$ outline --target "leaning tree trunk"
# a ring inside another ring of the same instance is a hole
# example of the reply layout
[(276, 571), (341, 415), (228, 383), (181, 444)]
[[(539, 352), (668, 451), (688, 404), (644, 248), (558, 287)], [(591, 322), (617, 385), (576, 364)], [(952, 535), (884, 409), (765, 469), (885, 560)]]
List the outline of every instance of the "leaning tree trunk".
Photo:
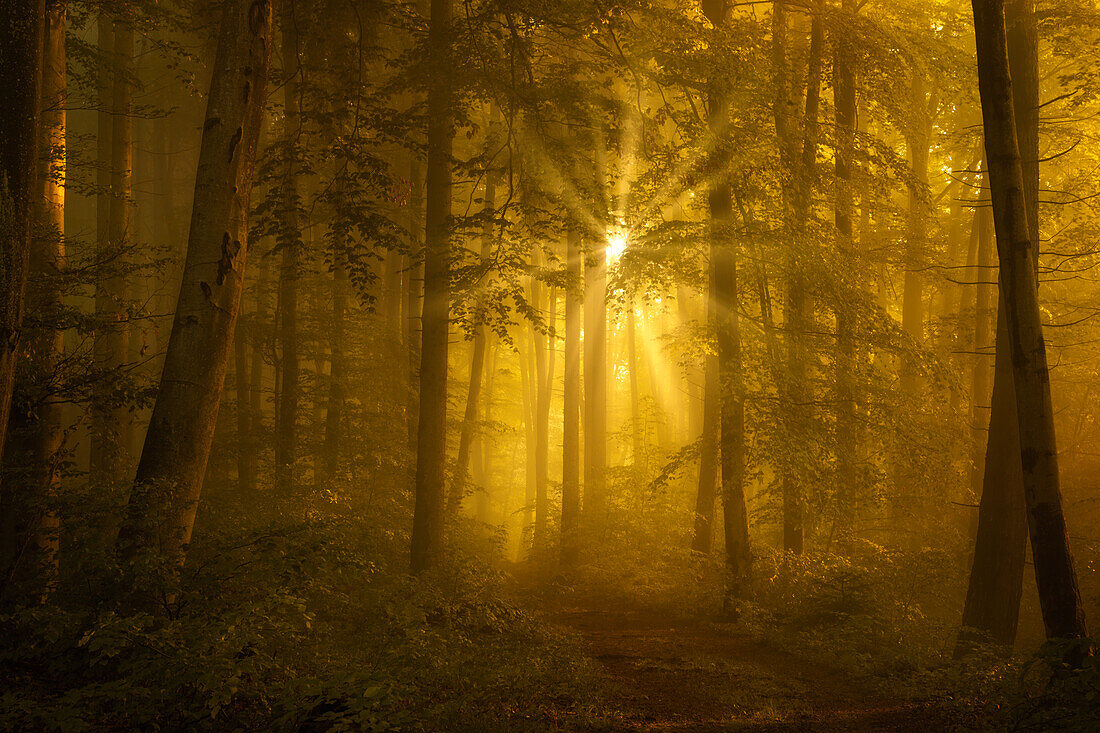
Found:
[[(453, 510), (457, 511), (464, 497), (472, 447), (474, 443), (475, 433), (487, 348), (487, 327), (483, 324), (478, 324), (475, 331), (465, 412), (461, 426), (457, 461), (450, 500)], [(495, 205), (496, 176), (494, 171), (488, 171), (486, 175), (486, 183), (483, 212), (485, 219), (481, 234), (480, 262), (482, 270), (487, 271), (490, 265)], [(479, 297), (484, 303), (484, 294)]]
[[(170, 336), (160, 386), (118, 542), (119, 554), (129, 565), (150, 554), (170, 568), (181, 568), (191, 535), (213, 437), (221, 393), (233, 345), (233, 335), (242, 294), (247, 243), (247, 218), (272, 42), (272, 3), (265, 0), (234, 0), (225, 5), (201, 141), (187, 254), (177, 309)], [(145, 596), (156, 589), (134, 588)]]
[(1025, 497), (1035, 573), (1046, 633), (1049, 638), (1076, 638), (1088, 636), (1062, 505), (1050, 380), (1037, 288), (1035, 248), (1028, 217), (1022, 164), (1017, 136), (1005, 25), (1004, 0), (973, 0), (979, 83), (994, 220), (999, 259), (1001, 298), (1015, 389)]
[[(1026, 554), (1027, 526), (1015, 389), (1004, 310), (998, 306), (993, 390), (973, 562), (957, 651), (963, 654), (976, 637), (986, 637), (1008, 651), (1012, 648), (1017, 631)], [(1032, 256), (1037, 267), (1039, 235), (1038, 201), (1039, 183), (1038, 110), (1039, 106), (1037, 29), (1033, 0), (1011, 0), (1005, 4), (1006, 38), (1011, 77), (1017, 143), (1022, 160), (1023, 194), (1030, 240), (1035, 243)], [(992, 276), (992, 270), (983, 270), (980, 281)]]
[(428, 152), (426, 174), (426, 216), (424, 282), (415, 504), (411, 542), (411, 569), (415, 574), (442, 561), (444, 537), (446, 433), (451, 237), (450, 221), (452, 177), (451, 160), (453, 141), (453, 94), (450, 77), (444, 72), (450, 68), (450, 40), (453, 0), (431, 0), (429, 45), (433, 65), (440, 73), (431, 78), (428, 89)]

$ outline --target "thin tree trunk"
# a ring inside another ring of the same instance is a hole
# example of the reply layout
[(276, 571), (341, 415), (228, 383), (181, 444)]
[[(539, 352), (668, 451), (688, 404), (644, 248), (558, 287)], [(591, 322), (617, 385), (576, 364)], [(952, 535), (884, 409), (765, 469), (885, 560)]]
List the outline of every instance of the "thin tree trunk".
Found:
[(577, 563), (579, 552), (578, 528), (581, 508), (580, 473), (581, 335), (580, 331), (582, 303), (579, 291), (583, 258), (579, 233), (573, 228), (567, 232), (566, 266), (570, 284), (565, 293), (565, 354), (563, 396), (563, 426), (561, 538), (561, 564), (567, 567)]
[[(201, 141), (185, 270), (158, 394), (118, 542), (119, 553), (135, 579), (132, 563), (147, 555), (155, 555), (169, 567), (179, 568), (185, 559), (217, 419), (218, 408), (233, 341), (233, 334), (242, 294), (247, 241), (247, 218), (271, 47), (272, 4), (238, 0), (225, 4)], [(139, 588), (145, 596), (157, 589)]]
[(251, 422), (251, 391), (249, 385), (249, 376), (247, 350), (244, 329), (235, 327), (234, 342), (234, 352), (236, 387), (235, 393), (236, 399), (238, 487), (243, 496), (255, 491), (254, 461), (252, 457), (253, 440)]
[(444, 534), (447, 386), (450, 286), (449, 282), (450, 256), (451, 158), (453, 142), (453, 94), (449, 75), (445, 73), (450, 63), (449, 39), (452, 20), (452, 0), (431, 0), (429, 43), (433, 66), (441, 72), (433, 78), (428, 89), (428, 154), (426, 180), (426, 225), (418, 438), (417, 449), (416, 496), (411, 545), (411, 568), (415, 574), (442, 560)]
[[(853, 208), (852, 167), (857, 109), (854, 49), (854, 42), (850, 29), (858, 12), (855, 0), (841, 0), (846, 27), (840, 30), (836, 43), (834, 69), (834, 103), (837, 129), (835, 170), (836, 180), (835, 224), (838, 238), (837, 246), (843, 272), (856, 272), (853, 232)], [(837, 403), (836, 412), (836, 499), (842, 523), (849, 526), (854, 506), (854, 493), (857, 487), (855, 471), (856, 407), (854, 392), (854, 338), (856, 309), (851, 301), (853, 296), (840, 289), (836, 301), (837, 351), (835, 378)]]
[[(116, 65), (110, 83), (110, 137), (109, 190), (105, 247), (100, 256), (108, 262), (110, 274), (96, 282), (96, 313), (99, 326), (95, 335), (94, 350), (97, 365), (118, 377), (128, 360), (129, 330), (127, 274), (122, 270), (128, 260), (127, 251), (130, 243), (133, 148), (132, 90), (130, 84), (133, 68), (134, 33), (128, 22), (115, 22), (113, 26), (111, 58)], [(99, 443), (92, 448), (99, 465), (98, 478), (109, 483), (118, 483), (124, 479), (129, 448), (130, 411), (126, 404), (97, 407), (95, 433)]]
[(583, 510), (590, 521), (602, 521), (607, 511), (606, 464), (607, 402), (607, 322), (606, 243), (601, 240), (592, 245), (585, 258), (584, 340), (584, 495)]
[[(479, 324), (474, 336), (470, 370), (470, 377), (464, 416), (460, 431), (459, 446), (451, 497), (452, 510), (457, 511), (464, 499), (466, 478), (470, 462), (470, 451), (474, 441), (485, 360), (487, 341), (487, 330), (485, 325)], [(491, 253), (493, 224), (492, 218), (495, 214), (495, 203), (496, 175), (491, 170), (486, 176), (486, 184), (483, 213), (486, 218), (481, 234), (481, 248), (480, 257), (482, 269), (488, 270)]]
[(280, 246), (282, 259), (279, 280), (279, 331), (281, 378), (279, 398), (280, 408), (276, 427), (275, 454), (276, 487), (284, 495), (295, 489), (297, 484), (298, 414), (300, 371), (297, 322), (298, 310), (298, 282), (300, 274), (300, 237), (297, 147), (302, 124), (300, 65), (298, 60), (299, 43), (293, 2), (287, 2), (279, 16), (285, 81), (284, 94), (284, 143), (289, 147), (282, 185), (283, 220)]
[[(717, 354), (710, 354), (705, 357), (704, 370), (704, 387), (702, 425), (700, 437), (700, 456), (692, 550), (709, 555), (713, 541), (717, 479), (719, 415), (719, 371)], [(716, 292), (714, 282), (715, 274), (712, 247), (706, 310), (708, 333), (716, 321), (715, 304)]]
[(645, 444), (640, 406), (638, 366), (639, 362), (637, 355), (635, 302), (632, 297), (626, 304), (627, 312), (627, 327), (626, 331), (627, 347), (627, 366), (629, 375), (632, 449), (632, 463), (636, 480), (640, 480), (645, 475), (644, 462)]
[(330, 348), (331, 354), (328, 395), (324, 435), (324, 478), (331, 483), (338, 475), (340, 464), (340, 449), (343, 433), (343, 417), (345, 406), (346, 382), (345, 327), (348, 283), (346, 243), (341, 239), (334, 244), (332, 289), (332, 320), (330, 336)]
[(411, 157), (410, 166), (411, 194), (409, 203), (408, 222), (410, 236), (407, 275), (408, 283), (404, 341), (408, 350), (408, 389), (406, 409), (406, 421), (408, 445), (411, 454), (416, 452), (419, 418), (419, 370), (421, 354), (421, 334), (420, 323), (422, 315), (424, 274), (423, 265), (423, 198), (424, 178), (420, 160), (415, 154)]
[(1005, 25), (1004, 0), (973, 0), (979, 83), (992, 202), (1000, 268), (1001, 301), (1014, 382), (1029, 533), (1044, 625), (1049, 638), (1076, 638), (1088, 636), (1062, 505), (1049, 374), (1037, 289), (1035, 250), (1037, 246), (1028, 217), (1023, 170), (1017, 136)]
[(255, 476), (261, 438), (261, 434), (264, 428), (263, 403), (264, 371), (264, 350), (267, 340), (269, 298), (267, 293), (270, 266), (267, 256), (260, 256), (258, 277), (255, 284), (256, 292), (256, 307), (253, 324), (249, 386), (250, 432), (249, 456), (250, 462), (249, 471)]
[[(534, 343), (538, 351), (538, 374), (537, 395), (535, 407), (535, 439), (536, 443), (535, 464), (535, 519), (533, 545), (537, 556), (543, 556), (549, 543), (547, 535), (549, 504), (548, 492), (549, 484), (548, 466), (549, 460), (549, 417), (555, 362), (553, 344), (550, 334), (539, 334)], [(549, 314), (548, 324), (551, 334), (555, 327), (556, 297), (554, 291), (550, 289), (547, 310)]]

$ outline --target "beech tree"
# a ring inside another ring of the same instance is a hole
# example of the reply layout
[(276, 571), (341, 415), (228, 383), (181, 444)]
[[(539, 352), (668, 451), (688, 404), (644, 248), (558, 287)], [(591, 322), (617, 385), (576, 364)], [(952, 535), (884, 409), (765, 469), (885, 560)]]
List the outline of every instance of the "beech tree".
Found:
[(170, 568), (178, 569), (183, 563), (192, 531), (220, 402), (221, 391), (233, 346), (233, 335), (240, 306), (248, 244), (248, 210), (272, 44), (273, 3), (266, 0), (235, 0), (224, 7), (204, 124), (184, 273), (158, 394), (117, 545), (124, 562), (133, 563), (151, 554)]

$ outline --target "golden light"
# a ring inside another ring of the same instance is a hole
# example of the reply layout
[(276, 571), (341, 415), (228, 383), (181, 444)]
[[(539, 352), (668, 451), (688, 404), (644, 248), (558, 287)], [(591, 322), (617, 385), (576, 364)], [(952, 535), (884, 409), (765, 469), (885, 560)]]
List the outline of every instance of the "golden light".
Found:
[(618, 260), (624, 252), (627, 246), (627, 233), (621, 229), (615, 229), (608, 233), (607, 260), (609, 265)]

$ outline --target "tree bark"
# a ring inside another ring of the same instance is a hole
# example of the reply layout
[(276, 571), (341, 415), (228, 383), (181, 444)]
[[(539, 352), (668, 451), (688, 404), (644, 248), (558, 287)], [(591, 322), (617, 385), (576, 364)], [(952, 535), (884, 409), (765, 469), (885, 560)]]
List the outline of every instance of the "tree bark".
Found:
[(408, 282), (404, 341), (408, 351), (408, 388), (406, 410), (407, 441), (410, 453), (415, 454), (417, 441), (419, 418), (419, 370), (421, 354), (421, 334), (420, 323), (422, 316), (423, 294), (423, 199), (424, 177), (420, 159), (413, 153), (410, 163), (411, 192), (408, 215), (409, 239), (408, 271), (407, 278)]
[(444, 535), (446, 432), (451, 239), (450, 222), (452, 175), (451, 160), (453, 141), (453, 94), (450, 77), (446, 72), (450, 63), (450, 33), (452, 21), (452, 0), (431, 0), (429, 45), (433, 65), (439, 72), (428, 86), (428, 154), (426, 174), (426, 225), (418, 438), (417, 447), (416, 495), (411, 546), (411, 569), (418, 573), (442, 561)]
[[(711, 186), (709, 196), (710, 232), (719, 387), (719, 448), (722, 488), (722, 499), (727, 578), (727, 599), (741, 599), (746, 592), (751, 570), (747, 510), (744, 489), (744, 393), (741, 356), (736, 246), (732, 239), (732, 191), (728, 176), (720, 176)], [(729, 137), (728, 91), (722, 83), (711, 82), (708, 103), (708, 127), (720, 150)], [(725, 31), (730, 10), (728, 0), (707, 0), (702, 8), (716, 31)]]
[[(213, 436), (242, 293), (247, 244), (247, 219), (271, 48), (272, 3), (261, 0), (236, 0), (225, 4), (203, 128), (185, 268), (159, 390), (118, 542), (120, 556), (132, 575), (134, 561), (151, 554), (169, 568), (180, 569), (186, 556)], [(146, 596), (156, 589), (134, 588)]]
[[(837, 250), (842, 263), (841, 272), (854, 273), (858, 265), (855, 258), (853, 232), (853, 200), (852, 173), (857, 108), (854, 40), (850, 29), (858, 12), (855, 0), (842, 0), (841, 8), (846, 25), (839, 30), (835, 48), (834, 75), (834, 104), (837, 128), (835, 161), (836, 193), (834, 220), (837, 233)], [(857, 487), (855, 453), (856, 431), (856, 403), (854, 391), (854, 338), (856, 309), (851, 301), (854, 295), (841, 288), (836, 295), (837, 352), (835, 378), (836, 390), (836, 500), (841, 524), (847, 526), (854, 510), (854, 493)]]
[[(709, 354), (705, 357), (704, 370), (704, 386), (702, 424), (700, 438), (700, 455), (692, 549), (703, 554), (710, 554), (713, 542), (717, 481), (719, 414), (719, 371), (717, 354)], [(709, 271), (706, 312), (708, 332), (712, 332), (716, 321), (715, 298), (715, 272), (712, 247)]]
[(1062, 505), (1049, 374), (1037, 289), (1035, 248), (1028, 216), (1023, 169), (1017, 137), (1005, 25), (1004, 0), (973, 0), (980, 96), (1000, 270), (1001, 305), (1003, 309), (1015, 391), (1028, 526), (1044, 624), (1049, 638), (1078, 638), (1088, 636)]
[(602, 521), (607, 513), (606, 464), (607, 404), (607, 322), (606, 243), (601, 239), (591, 245), (585, 257), (585, 284), (583, 346), (584, 370), (584, 490), (583, 511), (590, 523)]
[[(998, 305), (993, 391), (979, 508), (972, 569), (956, 654), (963, 654), (977, 638), (987, 638), (1007, 650), (1011, 650), (1017, 631), (1027, 544), (1027, 520), (1020, 446), (1020, 433), (1016, 415), (1016, 395), (1003, 306)], [(1016, 139), (1021, 159), (1024, 204), (1035, 266), (1038, 262), (1039, 225), (1038, 210), (1039, 169), (1038, 130), (1038, 41), (1033, 0), (1010, 0), (1004, 6), (1008, 60), (1012, 83), (1013, 110), (1016, 120)], [(992, 255), (991, 231), (980, 242)], [(985, 211), (983, 222), (988, 230), (992, 228), (991, 212)], [(980, 281), (992, 277), (992, 270), (984, 268)]]
[[(467, 472), (469, 468), (471, 448), (474, 442), (480, 395), (486, 358), (487, 340), (487, 327), (483, 324), (478, 324), (476, 328), (471, 359), (470, 374), (465, 411), (461, 427), (457, 462), (453, 482), (451, 498), (452, 510), (457, 511), (465, 497)], [(481, 246), (480, 259), (482, 268), (488, 270), (491, 253), (493, 223), (492, 218), (495, 214), (495, 200), (496, 178), (495, 172), (489, 171), (486, 176), (486, 183), (483, 214), (486, 218), (481, 234)]]
[(561, 525), (561, 564), (567, 567), (577, 564), (579, 552), (578, 529), (581, 505), (580, 480), (581, 336), (580, 332), (582, 303), (579, 291), (581, 284), (582, 252), (579, 232), (573, 227), (567, 233), (566, 266), (570, 284), (565, 293), (565, 355), (563, 393), (563, 463)]
[(276, 486), (284, 495), (294, 490), (297, 484), (298, 410), (300, 387), (300, 369), (297, 326), (301, 247), (300, 237), (297, 145), (301, 134), (302, 118), (299, 42), (293, 1), (283, 4), (279, 19), (285, 80), (284, 95), (284, 144), (288, 146), (286, 165), (282, 182), (281, 260), (279, 279), (279, 332), (281, 379), (275, 446), (275, 464)]
[[(110, 147), (105, 238), (99, 257), (109, 269), (108, 274), (97, 279), (95, 299), (98, 325), (94, 340), (94, 352), (97, 366), (112, 373), (112, 378), (118, 378), (128, 360), (129, 332), (129, 316), (127, 312), (128, 288), (125, 267), (130, 240), (133, 154), (133, 118), (131, 113), (134, 37), (133, 29), (126, 20), (112, 24), (110, 57), (116, 67), (111, 72), (109, 86), (110, 112), (109, 121)], [(131, 417), (128, 405), (113, 402), (96, 406), (93, 433), (93, 478), (112, 484), (121, 482), (126, 474), (130, 443), (129, 436)], [(100, 394), (101, 403), (111, 400), (112, 394)], [(100, 135), (108, 133), (101, 127)]]

